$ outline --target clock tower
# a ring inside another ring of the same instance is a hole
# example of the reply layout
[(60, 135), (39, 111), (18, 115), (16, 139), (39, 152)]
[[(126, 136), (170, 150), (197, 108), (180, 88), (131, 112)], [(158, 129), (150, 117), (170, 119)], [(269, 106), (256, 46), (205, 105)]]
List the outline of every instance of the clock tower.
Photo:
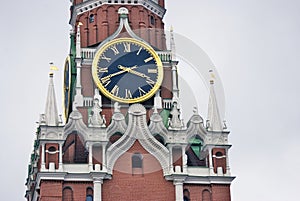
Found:
[(182, 120), (180, 104), (187, 97), (179, 97), (177, 68), (179, 64), (175, 56), (175, 40), (171, 30), (171, 50), (167, 50), (163, 19), (166, 11), (165, 0), (72, 0), (70, 24), (72, 28), (70, 35), (70, 51), (65, 62), (64, 73), (64, 110), (65, 124), (58, 114), (53, 82), (54, 76), (50, 73), (48, 92), (45, 113), (41, 114), (28, 170), (26, 198), (29, 201), (83, 201), (133, 200), (138, 201), (175, 201), (197, 200), (206, 201), (231, 201), (230, 185), (234, 178), (231, 174), (228, 154), (231, 146), (228, 141), (229, 134), (220, 116), (217, 100), (214, 89), (214, 78), (210, 80), (209, 112), (206, 124), (195, 107), (194, 113), (186, 125)]

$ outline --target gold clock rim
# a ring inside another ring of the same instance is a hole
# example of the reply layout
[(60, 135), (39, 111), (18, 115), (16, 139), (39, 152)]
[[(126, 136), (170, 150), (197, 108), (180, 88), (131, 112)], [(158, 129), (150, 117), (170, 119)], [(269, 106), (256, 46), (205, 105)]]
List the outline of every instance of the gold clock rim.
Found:
[[(163, 79), (163, 66), (162, 62), (160, 58), (154, 49), (149, 45), (142, 41), (132, 38), (118, 38), (111, 41), (110, 41), (104, 45), (96, 52), (92, 65), (92, 76), (95, 83), (99, 90), (107, 97), (115, 101), (123, 103), (137, 103), (145, 101), (152, 97), (157, 91), (160, 87), (162, 83)], [(141, 46), (145, 48), (153, 57), (155, 59), (158, 70), (158, 77), (156, 82), (153, 88), (145, 95), (137, 98), (127, 99), (118, 97), (113, 95), (108, 91), (106, 89), (101, 83), (98, 77), (97, 72), (98, 62), (100, 57), (105, 50), (110, 46), (114, 44), (120, 43), (122, 42), (131, 42)]]

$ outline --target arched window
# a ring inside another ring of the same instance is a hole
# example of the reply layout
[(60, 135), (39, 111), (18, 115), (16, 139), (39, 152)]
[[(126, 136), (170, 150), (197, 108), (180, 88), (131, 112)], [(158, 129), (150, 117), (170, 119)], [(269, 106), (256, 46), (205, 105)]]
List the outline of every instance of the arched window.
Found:
[(88, 189), (87, 187), (86, 194), (86, 201), (93, 201), (93, 190), (90, 186)]
[(205, 189), (204, 191), (203, 189), (202, 196), (202, 201), (211, 201), (211, 194), (209, 190)]
[(51, 146), (48, 150), (48, 151), (54, 153), (52, 152), (56, 152), (56, 148), (53, 146)]
[(73, 192), (71, 188), (69, 187), (65, 187), (63, 190), (63, 199), (61, 200), (66, 201), (73, 201)]
[(94, 14), (90, 14), (89, 18), (89, 22), (92, 23), (95, 21), (95, 15)]
[(184, 189), (183, 191), (183, 195), (184, 195), (183, 201), (190, 201), (190, 193), (188, 189)]
[(222, 157), (223, 156), (222, 152), (217, 152), (216, 155), (216, 157)]
[(154, 16), (151, 15), (150, 18), (150, 23), (151, 25), (155, 25), (155, 20)]
[(142, 174), (143, 176), (143, 155), (139, 153), (134, 153), (132, 156), (132, 175), (137, 174)]

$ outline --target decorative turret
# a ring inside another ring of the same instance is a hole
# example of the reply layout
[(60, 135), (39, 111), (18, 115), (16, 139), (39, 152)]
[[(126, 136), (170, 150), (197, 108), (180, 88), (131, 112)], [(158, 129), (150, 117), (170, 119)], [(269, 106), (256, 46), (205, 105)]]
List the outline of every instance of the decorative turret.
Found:
[(82, 63), (81, 54), (81, 39), (80, 26), (82, 26), (82, 24), (80, 21), (77, 26), (76, 43), (76, 57), (75, 61), (76, 63), (77, 71), (76, 76), (77, 74), (76, 83), (76, 93), (73, 104), (73, 110), (77, 107), (82, 107), (83, 105), (82, 84), (81, 86), (81, 61)]
[(217, 104), (217, 99), (214, 88), (214, 79), (215, 77), (212, 70), (210, 70), (211, 77), (210, 82), (210, 92), (208, 109), (207, 126), (208, 131), (212, 131), (219, 132), (223, 131), (224, 128), (223, 125), (219, 111), (218, 102)]
[(62, 123), (60, 119), (59, 119), (57, 107), (55, 92), (53, 80), (53, 73), (50, 73), (49, 76), (49, 80), (48, 93), (46, 103), (45, 113), (41, 115), (40, 122), (40, 124), (48, 125), (49, 126), (57, 126), (61, 123)]

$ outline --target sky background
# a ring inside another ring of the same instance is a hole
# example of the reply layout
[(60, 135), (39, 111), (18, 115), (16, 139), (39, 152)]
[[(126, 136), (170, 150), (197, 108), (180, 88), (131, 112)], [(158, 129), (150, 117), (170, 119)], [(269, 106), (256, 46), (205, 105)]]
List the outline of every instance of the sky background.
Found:
[[(166, 29), (173, 25), (176, 32), (190, 39), (207, 53), (214, 64), (222, 81), (226, 99), (226, 119), (230, 132), (230, 142), (233, 146), (230, 151), (231, 173), (237, 177), (232, 184), (232, 201), (266, 201), (299, 200), (300, 132), (300, 85), (299, 81), (300, 65), (300, 0), (201, 0), (175, 1), (167, 0), (167, 13), (165, 19)], [(69, 49), (69, 0), (51, 0), (7, 1), (1, 0), (2, 8), (0, 15), (1, 30), (0, 35), (1, 74), (0, 83), (1, 139), (0, 144), (1, 150), (0, 154), (1, 164), (0, 170), (2, 183), (0, 190), (2, 201), (24, 200), (25, 188), (24, 184), (27, 176), (27, 167), (32, 149), (39, 114), (44, 113), (48, 83), (49, 62), (54, 62), (61, 70), (55, 74), (56, 92), (59, 105), (62, 105), (62, 80), (63, 64)], [(205, 117), (207, 111), (198, 111)], [(206, 102), (209, 97), (204, 97)]]

